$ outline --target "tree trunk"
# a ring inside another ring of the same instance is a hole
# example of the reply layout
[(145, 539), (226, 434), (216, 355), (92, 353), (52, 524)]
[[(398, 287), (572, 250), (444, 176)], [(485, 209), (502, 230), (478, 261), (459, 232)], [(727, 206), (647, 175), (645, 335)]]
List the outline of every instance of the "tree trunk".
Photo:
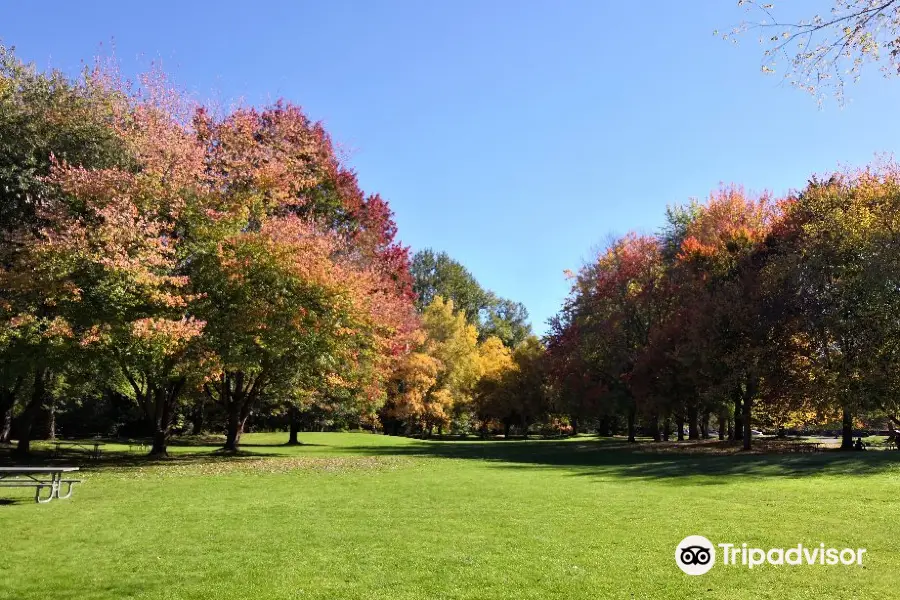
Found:
[(227, 373), (222, 376), (220, 394), (220, 399), (226, 408), (227, 413), (226, 432), (226, 441), (222, 449), (229, 452), (237, 451), (244, 428), (251, 413), (254, 401), (262, 391), (263, 383), (263, 373), (259, 374), (245, 386), (246, 375), (240, 371)]
[(743, 431), (743, 450), (751, 450), (752, 432), (751, 421), (753, 400), (757, 389), (755, 378), (750, 377), (747, 382), (743, 399), (743, 421), (742, 425)]
[(298, 445), (299, 443), (298, 437), (299, 429), (299, 424), (298, 411), (294, 405), (289, 408), (289, 436), (288, 445)]
[(848, 406), (844, 405), (842, 408), (842, 441), (840, 449), (843, 450), (853, 450), (853, 417), (852, 412)]
[(509, 422), (504, 422), (504, 439), (508, 439), (510, 435), (510, 430), (511, 426)]
[(229, 404), (228, 409), (228, 413), (226, 433), (226, 441), (223, 448), (226, 451), (233, 452), (237, 451), (241, 435), (243, 431), (243, 424), (240, 417), (240, 406), (236, 401), (232, 400)]
[(191, 413), (192, 435), (200, 435), (202, 432), (205, 425), (205, 401), (202, 399), (196, 402)]
[(578, 427), (579, 425), (578, 418), (575, 416), (570, 416), (570, 423), (572, 430), (572, 435), (578, 435), (579, 431)]
[(598, 434), (603, 437), (609, 437), (611, 434), (611, 427), (610, 420), (608, 416), (603, 416), (598, 425)]
[(152, 392), (154, 415), (154, 429), (152, 446), (150, 452), (150, 456), (162, 457), (167, 456), (167, 441), (178, 397), (185, 380), (170, 381)]
[(721, 441), (725, 440), (726, 435), (726, 431), (729, 425), (729, 418), (726, 412), (720, 412), (718, 416), (718, 439)]
[(33, 426), (37, 415), (43, 406), (46, 394), (46, 368), (41, 367), (35, 370), (34, 381), (31, 398), (22, 414), (20, 421), (20, 432), (16, 452), (22, 455), (26, 455), (30, 453), (30, 444)]
[(743, 403), (743, 449), (746, 450), (750, 450), (751, 448), (752, 432), (751, 423), (752, 397), (750, 398), (746, 398)]
[(676, 417), (677, 437), (677, 441), (684, 441), (684, 418), (682, 414), (680, 414)]
[(633, 406), (628, 409), (628, 413), (627, 417), (628, 421), (628, 442), (632, 443), (636, 442), (635, 431), (636, 410)]
[(743, 435), (744, 430), (743, 425), (743, 413), (742, 398), (739, 391), (735, 393), (734, 402), (734, 421), (733, 440), (742, 440), (744, 436)]
[(12, 420), (13, 407), (11, 406), (0, 413), (0, 443), (8, 443), (10, 439)]
[(670, 441), (671, 425), (671, 419), (667, 416), (663, 421), (663, 441)]
[(149, 456), (158, 457), (164, 457), (168, 456), (167, 451), (167, 432), (155, 426), (152, 440), (152, 444)]
[(21, 375), (16, 378), (16, 381), (12, 388), (6, 388), (0, 389), (0, 443), (8, 443), (10, 439), (13, 411), (18, 393), (24, 378)]
[(699, 440), (699, 419), (698, 410), (695, 405), (690, 405), (688, 408), (688, 420), (689, 440)]
[(710, 420), (711, 416), (709, 411), (704, 411), (702, 416), (700, 425), (701, 431), (701, 435), (702, 439), (710, 439)]
[(221, 395), (225, 402), (227, 412), (226, 431), (226, 440), (223, 449), (229, 452), (237, 451), (243, 429), (242, 409), (244, 402), (244, 388), (243, 384), (244, 376), (242, 372), (236, 372), (232, 375), (227, 373), (223, 375)]
[(55, 441), (57, 436), (56, 435), (56, 411), (57, 403), (55, 398), (52, 398), (50, 404), (49, 410), (48, 433), (48, 439)]
[(662, 435), (660, 429), (659, 423), (659, 419), (657, 415), (653, 415), (650, 419), (649, 426), (651, 431), (652, 437), (655, 442), (659, 442), (662, 441)]

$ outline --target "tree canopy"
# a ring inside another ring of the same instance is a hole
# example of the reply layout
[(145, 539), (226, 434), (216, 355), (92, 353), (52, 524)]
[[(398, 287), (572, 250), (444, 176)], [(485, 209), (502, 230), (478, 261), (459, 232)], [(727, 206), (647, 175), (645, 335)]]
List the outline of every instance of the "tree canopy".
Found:
[(414, 280), (413, 287), (417, 297), (417, 305), (420, 311), (432, 303), (437, 296), (453, 301), (455, 307), (464, 314), (467, 321), (478, 329), (480, 340), (495, 335), (512, 349), (532, 334), (527, 309), (522, 303), (502, 298), (490, 291), (484, 289), (464, 266), (444, 252), (437, 253), (430, 249), (424, 249), (414, 255), (410, 269)]

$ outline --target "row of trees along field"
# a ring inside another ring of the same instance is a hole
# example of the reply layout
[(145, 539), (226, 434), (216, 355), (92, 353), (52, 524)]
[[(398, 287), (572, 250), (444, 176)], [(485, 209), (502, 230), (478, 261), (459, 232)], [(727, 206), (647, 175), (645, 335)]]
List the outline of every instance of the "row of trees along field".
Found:
[(546, 360), (558, 395), (557, 406), (574, 420), (589, 418), (625, 419), (630, 440), (639, 427), (657, 440), (667, 438), (673, 426), (680, 440), (685, 422), (691, 439), (707, 436), (714, 418), (720, 438), (728, 435), (750, 449), (750, 427), (800, 426), (839, 420), (842, 424), (842, 447), (850, 449), (855, 418), (897, 422), (900, 344), (900, 169), (887, 165), (810, 180), (802, 191), (777, 201), (766, 195), (751, 196), (738, 187), (722, 188), (705, 201), (668, 209), (665, 229), (657, 235), (630, 234), (614, 241), (575, 276), (571, 294), (561, 312), (553, 319)]
[(152, 454), (164, 454), (171, 434), (225, 433), (225, 449), (235, 451), (245, 428), (298, 430), (359, 427), (396, 434), (525, 434), (534, 430), (642, 434), (658, 439), (708, 437), (713, 428), (750, 448), (750, 430), (839, 422), (848, 448), (855, 423), (897, 420), (896, 376), (900, 350), (900, 170), (891, 164), (809, 181), (802, 191), (779, 200), (726, 186), (706, 200), (668, 209), (665, 227), (656, 235), (629, 234), (611, 242), (573, 277), (573, 290), (542, 341), (532, 334), (524, 306), (485, 290), (463, 266), (445, 254), (423, 249), (413, 257), (397, 241), (392, 212), (379, 195), (365, 195), (322, 128), (289, 103), (217, 112), (179, 96), (157, 72), (130, 86), (107, 68), (87, 69), (78, 79), (37, 71), (0, 46), (0, 442), (16, 439), (19, 452), (29, 452), (30, 440), (54, 435), (152, 437)]
[(174, 93), (160, 74), (144, 77), (139, 86), (129, 86), (102, 68), (90, 70), (75, 82), (58, 73), (38, 73), (3, 48), (0, 60), (0, 173), (2, 245), (0, 354), (0, 413), (4, 417), (3, 436), (8, 438), (14, 415), (18, 450), (27, 453), (38, 417), (47, 411), (52, 422), (64, 408), (74, 431), (93, 414), (137, 410), (153, 440), (152, 453), (165, 454), (168, 434), (188, 418), (202, 431), (204, 404), (216, 405), (228, 449), (235, 449), (250, 414), (259, 409), (292, 412), (323, 397), (371, 418), (380, 404), (387, 381), (417, 329), (407, 251), (394, 242), (395, 228), (388, 205), (377, 195), (364, 196), (353, 173), (342, 165), (325, 131), (291, 104), (280, 102), (263, 109), (239, 108), (219, 115)]
[(475, 416), (500, 415), (500, 393), (481, 390), (483, 378), (518, 380), (513, 374), (542, 350), (528, 328), (525, 308), (482, 289), (466, 270), (446, 256), (424, 251), (415, 258), (416, 290), (407, 249), (395, 242), (396, 227), (386, 201), (360, 191), (356, 177), (342, 162), (323, 128), (290, 103), (216, 112), (176, 94), (160, 72), (142, 78), (138, 86), (122, 81), (111, 68), (93, 67), (74, 80), (58, 72), (40, 73), (0, 46), (0, 438), (17, 440), (18, 451), (28, 453), (31, 439), (54, 435), (152, 436), (152, 454), (164, 454), (171, 433), (225, 432), (225, 448), (234, 451), (248, 422), (259, 428), (290, 427), (294, 441), (299, 428), (364, 427), (410, 433), (472, 428)]

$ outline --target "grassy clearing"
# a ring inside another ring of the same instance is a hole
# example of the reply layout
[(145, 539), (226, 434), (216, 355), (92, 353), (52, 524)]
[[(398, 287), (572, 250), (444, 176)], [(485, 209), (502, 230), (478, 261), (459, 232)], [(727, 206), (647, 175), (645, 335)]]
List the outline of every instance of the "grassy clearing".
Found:
[[(244, 455), (232, 458), (216, 456), (212, 446), (176, 447), (166, 465), (151, 464), (122, 447), (107, 447), (106, 460), (88, 469), (72, 500), (37, 506), (25, 491), (3, 490), (3, 496), (14, 500), (0, 507), (4, 546), (0, 559), (0, 598), (156, 599), (555, 598), (770, 598), (875, 597), (900, 587), (900, 550), (895, 529), (900, 452), (735, 455), (715, 450), (637, 452), (621, 443), (581, 437), (572, 440), (423, 442), (380, 435), (302, 434), (303, 446), (285, 447), (286, 434), (247, 435)], [(688, 534), (702, 534), (716, 542), (745, 542), (762, 547), (825, 544), (868, 548), (865, 567), (716, 567), (707, 575), (691, 578), (678, 571), (673, 559), (675, 545)]]

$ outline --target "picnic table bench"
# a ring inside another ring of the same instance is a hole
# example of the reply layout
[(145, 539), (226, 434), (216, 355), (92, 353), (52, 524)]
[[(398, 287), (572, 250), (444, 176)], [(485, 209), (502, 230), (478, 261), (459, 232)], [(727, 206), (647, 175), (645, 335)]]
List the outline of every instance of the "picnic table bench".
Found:
[[(79, 470), (79, 467), (51, 466), (49, 467), (0, 467), (0, 488), (35, 487), (35, 502), (40, 503), (47, 503), (54, 499), (62, 499), (69, 498), (72, 494), (74, 485), (82, 480), (68, 478), (64, 478), (64, 474), (71, 473)], [(67, 484), (67, 490), (65, 495), (60, 495), (61, 484)], [(45, 499), (40, 495), (44, 488), (49, 488), (49, 494)]]
[(105, 442), (95, 441), (90, 441), (63, 440), (53, 442), (55, 445), (54, 456), (58, 456), (62, 448), (65, 447), (80, 449), (85, 451), (92, 459), (99, 460), (101, 453), (101, 447), (105, 445)]

